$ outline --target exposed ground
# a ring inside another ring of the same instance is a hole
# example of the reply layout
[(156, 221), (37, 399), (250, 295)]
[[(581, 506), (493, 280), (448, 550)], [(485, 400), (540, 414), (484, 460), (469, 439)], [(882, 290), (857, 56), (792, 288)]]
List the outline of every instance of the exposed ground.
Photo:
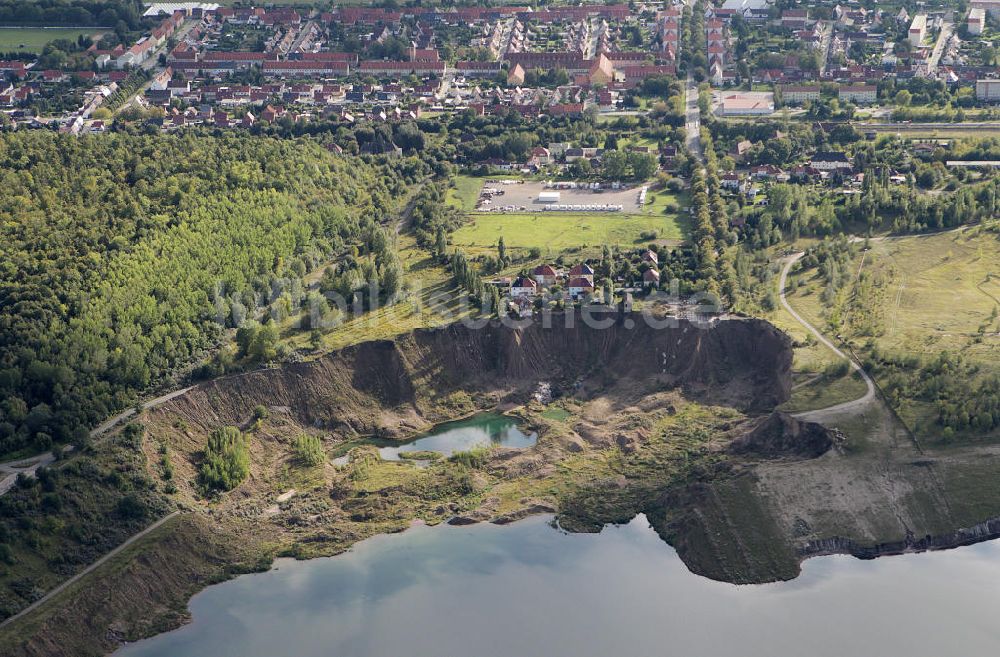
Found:
[[(416, 518), (428, 522), (511, 521), (531, 513), (559, 511), (564, 527), (590, 531), (606, 521), (629, 518), (668, 489), (726, 472), (727, 445), (751, 432), (768, 410), (788, 396), (789, 342), (765, 322), (733, 319), (707, 331), (682, 323), (677, 329), (655, 330), (643, 325), (596, 330), (582, 326), (514, 330), (495, 324), (477, 331), (458, 326), (403, 335), (394, 340), (356, 345), (309, 362), (211, 381), (142, 414), (142, 453), (150, 480), (162, 478), (161, 455), (168, 452), (173, 465), (171, 505), (189, 511), (113, 559), (38, 611), (0, 631), (0, 640), (19, 647), (13, 654), (92, 654), (182, 621), (184, 600), (200, 585), (236, 572), (281, 554), (305, 557), (336, 553), (373, 534), (401, 530)], [(429, 466), (379, 460), (365, 436), (401, 437), (427, 428), (430, 424), (497, 407), (515, 410), (527, 427), (539, 432), (538, 446), (527, 450), (493, 449), (436, 461)], [(205, 500), (195, 482), (208, 432), (223, 425), (237, 425), (251, 437), (251, 476), (233, 491)], [(320, 436), (330, 456), (348, 453), (348, 464), (306, 467), (294, 457), (293, 440), (304, 433)], [(171, 574), (162, 582), (150, 572), (149, 562), (167, 558), (174, 550), (186, 550), (180, 579)], [(546, 406), (533, 400), (543, 381), (559, 400)], [(202, 531), (213, 538), (193, 551), (176, 542), (199, 542)], [(259, 404), (267, 404), (267, 417), (254, 419)]]
[(634, 214), (642, 211), (643, 207), (638, 204), (638, 200), (641, 186), (624, 189), (607, 189), (597, 192), (587, 189), (548, 189), (543, 182), (527, 181), (511, 184), (503, 183), (497, 184), (485, 179), (481, 187), (500, 190), (504, 194), (491, 198), (491, 204), (486, 208), (494, 208), (507, 206), (524, 207), (530, 212), (544, 210), (545, 204), (538, 202), (539, 195), (547, 191), (559, 192), (560, 204), (575, 205), (619, 205), (623, 207), (622, 214)]
[[(149, 478), (160, 478), (159, 455), (167, 450), (174, 466), (172, 505), (185, 511), (22, 620), (0, 631), (0, 641), (18, 655), (95, 654), (184, 622), (187, 597), (206, 584), (266, 564), (276, 555), (307, 557), (334, 554), (373, 534), (403, 530), (411, 522), (510, 522), (531, 513), (557, 512), (563, 528), (584, 532), (643, 513), (695, 573), (730, 582), (759, 582), (796, 577), (801, 559), (817, 554), (847, 552), (863, 556), (961, 544), (1000, 534), (1000, 490), (990, 484), (1000, 472), (997, 446), (923, 450), (880, 404), (827, 420), (834, 430), (768, 412), (790, 395), (792, 355), (789, 339), (760, 320), (727, 320), (706, 331), (682, 322), (678, 328), (658, 331), (619, 324), (609, 330), (534, 326), (519, 332), (495, 324), (477, 332), (458, 326), (399, 335), (396, 339), (355, 345), (312, 361), (210, 381), (143, 413), (143, 454)], [(540, 436), (535, 448), (482, 450), (429, 464), (379, 461), (366, 436), (401, 437), (482, 409), (509, 409)], [(238, 426), (251, 437), (251, 476), (231, 492), (206, 500), (195, 485), (207, 433), (225, 424)], [(305, 466), (294, 457), (293, 440), (304, 432), (321, 437), (329, 456), (349, 455), (346, 465)], [(535, 400), (541, 382), (550, 384), (555, 400), (545, 405)], [(260, 404), (267, 405), (266, 417), (254, 419)]]

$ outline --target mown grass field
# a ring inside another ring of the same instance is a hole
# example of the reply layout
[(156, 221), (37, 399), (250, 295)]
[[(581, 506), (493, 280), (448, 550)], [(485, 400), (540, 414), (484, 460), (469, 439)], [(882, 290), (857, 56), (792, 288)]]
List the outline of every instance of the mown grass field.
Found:
[(539, 248), (544, 252), (556, 252), (574, 248), (599, 247), (606, 244), (630, 247), (644, 242), (639, 236), (646, 231), (656, 231), (660, 239), (680, 241), (686, 237), (686, 227), (674, 217), (614, 214), (528, 213), (496, 214), (472, 214), (470, 222), (455, 232), (453, 238), (454, 244), (472, 253), (479, 249), (492, 249), (502, 235), (509, 248)]
[[(502, 235), (508, 247), (526, 249), (537, 248), (552, 254), (571, 249), (616, 245), (626, 248), (645, 242), (641, 234), (655, 231), (658, 240), (677, 242), (687, 239), (689, 232), (689, 217), (682, 211), (688, 203), (687, 194), (658, 190), (649, 192), (646, 204), (640, 213), (491, 213), (475, 212), (475, 207), (484, 178), (457, 176), (448, 194), (448, 203), (469, 214), (469, 222), (453, 233), (453, 244), (473, 254), (493, 249)], [(515, 176), (491, 176), (491, 178), (511, 178)], [(667, 211), (671, 203), (676, 210)]]
[(81, 35), (97, 38), (105, 31), (99, 28), (24, 28), (0, 27), (0, 52), (11, 52), (15, 51), (28, 52), (41, 52), (46, 44), (57, 39), (68, 39), (75, 40)]

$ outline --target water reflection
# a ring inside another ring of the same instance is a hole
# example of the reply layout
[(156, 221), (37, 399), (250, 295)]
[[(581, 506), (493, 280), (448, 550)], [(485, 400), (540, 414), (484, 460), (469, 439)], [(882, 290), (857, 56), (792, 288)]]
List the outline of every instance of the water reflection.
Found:
[(1000, 604), (1000, 546), (995, 541), (953, 551), (861, 561), (844, 556), (808, 560), (801, 577), (792, 582), (758, 586), (734, 586), (694, 576), (640, 517), (626, 526), (606, 529), (601, 534), (567, 535), (548, 527), (546, 518), (537, 517), (509, 526), (423, 527), (366, 541), (344, 556), (305, 562), (280, 561), (271, 572), (243, 577), (206, 590), (191, 601), (194, 624), (119, 652), (120, 657), (271, 656), (332, 657), (438, 656), (668, 656), (899, 655), (995, 654), (1000, 647), (1000, 630), (993, 614)]
[(522, 448), (536, 444), (537, 434), (525, 434), (518, 428), (515, 420), (506, 416), (495, 414), (480, 414), (467, 419), (440, 425), (427, 434), (403, 445), (384, 446), (378, 450), (384, 460), (399, 460), (399, 453), (429, 451), (439, 452), (446, 455), (482, 446), (500, 446)]

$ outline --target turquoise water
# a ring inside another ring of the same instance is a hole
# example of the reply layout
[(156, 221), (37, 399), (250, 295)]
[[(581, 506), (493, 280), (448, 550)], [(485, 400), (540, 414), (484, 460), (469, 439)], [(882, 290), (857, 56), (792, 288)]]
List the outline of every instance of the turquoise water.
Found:
[(405, 444), (388, 446), (379, 449), (380, 456), (386, 460), (398, 460), (401, 452), (434, 451), (447, 455), (461, 451), (466, 451), (476, 447), (493, 445), (520, 448), (529, 447), (536, 444), (537, 433), (526, 434), (519, 429), (514, 419), (498, 414), (487, 413), (477, 415), (464, 420), (439, 425), (426, 435)]
[(243, 576), (200, 592), (190, 603), (194, 623), (176, 631), (124, 648), (117, 657), (607, 657), (765, 657), (903, 655), (914, 657), (953, 655), (996, 655), (1000, 649), (1000, 542), (991, 542), (945, 552), (906, 555), (869, 561), (837, 556), (808, 560), (800, 577), (792, 582), (757, 586), (734, 586), (691, 575), (672, 549), (661, 541), (640, 516), (626, 526), (607, 528), (599, 534), (568, 535), (551, 528), (544, 517), (534, 517), (509, 526), (415, 527), (404, 533), (373, 538), (337, 557), (301, 562), (280, 560), (270, 572)]

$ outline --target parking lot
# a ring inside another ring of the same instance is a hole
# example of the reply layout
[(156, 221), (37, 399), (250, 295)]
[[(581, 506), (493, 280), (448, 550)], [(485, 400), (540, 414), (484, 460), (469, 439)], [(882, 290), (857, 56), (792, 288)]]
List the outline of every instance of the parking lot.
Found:
[[(627, 189), (614, 189), (610, 186), (597, 190), (582, 187), (586, 183), (579, 183), (580, 187), (575, 188), (551, 187), (541, 182), (531, 182), (515, 180), (486, 180), (482, 186), (477, 204), (477, 210), (489, 212), (533, 212), (554, 211), (557, 205), (578, 212), (621, 212), (627, 214), (640, 213), (641, 207), (639, 200), (642, 187), (634, 187)], [(543, 192), (559, 192), (559, 203), (542, 203), (537, 200)], [(557, 183), (557, 185), (565, 186), (573, 183)]]

